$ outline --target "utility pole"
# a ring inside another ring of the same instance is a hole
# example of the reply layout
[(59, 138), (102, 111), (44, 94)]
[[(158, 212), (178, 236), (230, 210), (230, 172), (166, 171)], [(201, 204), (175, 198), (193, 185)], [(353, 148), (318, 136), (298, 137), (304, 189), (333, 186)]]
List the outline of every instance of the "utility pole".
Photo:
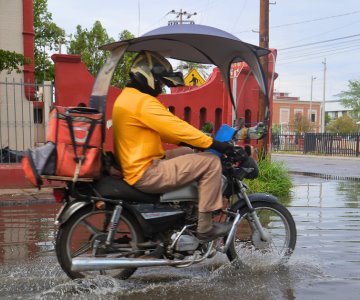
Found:
[[(198, 14), (196, 12), (192, 13), (190, 13), (181, 9), (180, 10), (180, 11), (171, 10), (168, 14), (175, 14), (177, 19), (179, 19), (179, 21), (177, 20), (168, 21), (168, 25), (186, 24), (194, 24), (196, 23), (192, 20), (188, 20), (193, 16)], [(186, 17), (187, 20), (184, 20), (183, 17)]]
[(315, 76), (311, 76), (311, 82), (310, 97), (310, 103), (309, 112), (310, 110), (309, 116), (309, 120), (311, 124), (312, 121), (312, 108), (313, 92), (313, 82), (316, 78)]
[(325, 109), (325, 100), (326, 82), (326, 70), (327, 72), (326, 57), (323, 62), (322, 62), (324, 66), (323, 75), (323, 93), (322, 110), (321, 127), (321, 133), (325, 133), (325, 114), (326, 116)]
[[(260, 0), (260, 13), (259, 36), (259, 46), (268, 49), (269, 47), (269, 0)], [(260, 91), (259, 95), (258, 108), (258, 120), (263, 122), (265, 115), (265, 98), (264, 94)], [(259, 157), (265, 157), (270, 139), (270, 135), (268, 134), (265, 139), (259, 140), (258, 148), (259, 152)], [(260, 57), (260, 61), (265, 75), (265, 84), (268, 85), (268, 56), (267, 55)]]

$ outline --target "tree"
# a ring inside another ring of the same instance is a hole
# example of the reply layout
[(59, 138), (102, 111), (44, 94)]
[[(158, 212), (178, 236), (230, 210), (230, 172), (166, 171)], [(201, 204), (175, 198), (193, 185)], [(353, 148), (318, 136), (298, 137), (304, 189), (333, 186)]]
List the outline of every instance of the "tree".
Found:
[(23, 70), (21, 70), (21, 66), (31, 63), (31, 59), (25, 57), (21, 54), (19, 54), (13, 51), (9, 51), (0, 49), (0, 72), (4, 70), (8, 70), (8, 74), (14, 70), (18, 73), (19, 73)]
[[(108, 35), (106, 30), (102, 25), (100, 21), (96, 21), (91, 29), (89, 30), (78, 25), (76, 34), (72, 38), (70, 42), (69, 51), (70, 54), (80, 54), (82, 60), (85, 64), (92, 75), (96, 76), (111, 53), (107, 51), (99, 50), (98, 46), (116, 41)], [(114, 73), (112, 81), (112, 85), (123, 88), (129, 80), (129, 73), (132, 61), (135, 54), (131, 53), (126, 53), (120, 62)], [(126, 30), (125, 30), (119, 34), (119, 40), (125, 40), (134, 38), (133, 34)]]
[(272, 133), (273, 135), (277, 135), (281, 134), (281, 125), (279, 124), (272, 124), (272, 129), (271, 127)]
[(48, 10), (47, 4), (47, 0), (33, 0), (34, 14), (34, 22), (35, 44), (35, 49), (34, 53), (35, 59), (35, 76), (37, 82), (41, 82), (45, 80), (54, 80), (54, 66), (49, 56), (48, 52), (53, 50), (57, 51), (61, 45), (65, 43), (65, 31), (56, 25), (52, 20), (52, 14)]
[(313, 127), (313, 126), (309, 120), (301, 113), (296, 113), (295, 116), (294, 120), (291, 122), (291, 126), (294, 132), (298, 134), (301, 134), (312, 131)]
[(103, 27), (100, 21), (95, 21), (94, 26), (89, 30), (85, 28), (84, 30), (79, 24), (76, 28), (76, 34), (71, 38), (68, 52), (71, 54), (80, 54), (82, 60), (86, 65), (88, 69), (91, 74), (96, 75), (109, 56), (109, 53), (98, 49), (99, 46), (112, 42), (114, 42), (114, 39), (108, 36), (106, 29)]
[(332, 133), (343, 134), (347, 134), (356, 133), (358, 130), (358, 126), (354, 120), (352, 119), (347, 115), (343, 115), (335, 120), (329, 122), (329, 123), (326, 127), (326, 132)]
[[(125, 87), (130, 78), (129, 74), (130, 72), (131, 65), (133, 60), (136, 55), (136, 53), (125, 53), (125, 54), (121, 60), (120, 60), (119, 64), (116, 69), (112, 80), (112, 84), (116, 86), (121, 88)], [(132, 33), (127, 30), (123, 30), (119, 35), (119, 40), (126, 40), (131, 39), (135, 37)]]
[(360, 81), (355, 81), (349, 80), (348, 87), (349, 88), (347, 91), (343, 91), (339, 94), (341, 102), (346, 108), (348, 108), (352, 109), (352, 115), (357, 118), (359, 116), (360, 110)]

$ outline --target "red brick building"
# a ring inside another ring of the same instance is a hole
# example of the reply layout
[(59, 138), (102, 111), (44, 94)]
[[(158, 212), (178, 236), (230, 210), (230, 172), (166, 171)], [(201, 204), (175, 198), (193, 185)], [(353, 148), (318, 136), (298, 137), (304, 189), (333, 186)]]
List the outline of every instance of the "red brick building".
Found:
[[(294, 129), (292, 125), (296, 114), (300, 114), (308, 118), (312, 122), (314, 132), (320, 132), (321, 124), (321, 102), (317, 101), (302, 100), (298, 97), (290, 97), (288, 93), (278, 92), (274, 92), (273, 97), (273, 109), (272, 122), (273, 126), (278, 123), (281, 127), (282, 133), (293, 133)], [(310, 117), (310, 115), (310, 109), (312, 113)]]

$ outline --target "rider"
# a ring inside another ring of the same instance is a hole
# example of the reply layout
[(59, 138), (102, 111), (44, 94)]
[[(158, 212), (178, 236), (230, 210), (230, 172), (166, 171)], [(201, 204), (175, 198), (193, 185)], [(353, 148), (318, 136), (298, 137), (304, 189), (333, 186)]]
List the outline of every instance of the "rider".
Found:
[(218, 142), (174, 115), (165, 108), (156, 97), (161, 93), (164, 85), (171, 87), (184, 85), (182, 72), (173, 72), (172, 66), (166, 59), (156, 52), (142, 51), (135, 57), (130, 70), (130, 81), (116, 100), (112, 113), (115, 155), (121, 165), (125, 181), (130, 185), (146, 193), (164, 193), (186, 185), (194, 181), (198, 182), (198, 190), (199, 194), (197, 236), (201, 241), (209, 241), (227, 234), (231, 225), (212, 222), (212, 213), (223, 208), (221, 182), (222, 169), (219, 157), (209, 152), (202, 152), (194, 153), (189, 147), (180, 147), (173, 150), (163, 151), (162, 142), (190, 146), (197, 149), (207, 149), (211, 148), (221, 153), (225, 153), (232, 150), (233, 146), (225, 142)]

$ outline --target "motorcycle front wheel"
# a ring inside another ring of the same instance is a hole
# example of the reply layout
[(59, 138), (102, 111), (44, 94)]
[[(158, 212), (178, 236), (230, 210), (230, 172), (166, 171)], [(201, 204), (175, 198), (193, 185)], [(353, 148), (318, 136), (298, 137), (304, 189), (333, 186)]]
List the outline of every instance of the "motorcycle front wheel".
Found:
[(236, 261), (245, 265), (249, 266), (259, 262), (263, 257), (269, 263), (276, 264), (285, 262), (291, 255), (295, 248), (297, 234), (294, 220), (290, 212), (284, 206), (279, 203), (274, 203), (259, 201), (252, 204), (258, 217), (267, 238), (266, 240), (263, 240), (253, 221), (248, 207), (243, 207), (240, 211), (241, 218), (235, 235), (226, 254), (230, 261)]
[[(106, 247), (105, 243), (108, 232), (109, 223), (113, 211), (110, 209), (106, 210), (95, 209), (90, 205), (82, 208), (70, 217), (69, 220), (60, 227), (57, 235), (55, 248), (58, 261), (61, 267), (68, 276), (73, 279), (80, 278), (92, 278), (98, 275), (104, 275), (113, 277), (119, 279), (128, 279), (136, 270), (136, 268), (130, 268), (110, 270), (75, 272), (71, 270), (71, 262), (74, 257), (92, 257), (96, 256), (103, 257), (136, 257), (140, 255), (137, 251), (136, 244), (143, 242), (143, 238), (139, 226), (127, 212), (123, 210), (111, 247)], [(97, 244), (97, 250), (95, 254), (93, 249), (95, 244)]]

